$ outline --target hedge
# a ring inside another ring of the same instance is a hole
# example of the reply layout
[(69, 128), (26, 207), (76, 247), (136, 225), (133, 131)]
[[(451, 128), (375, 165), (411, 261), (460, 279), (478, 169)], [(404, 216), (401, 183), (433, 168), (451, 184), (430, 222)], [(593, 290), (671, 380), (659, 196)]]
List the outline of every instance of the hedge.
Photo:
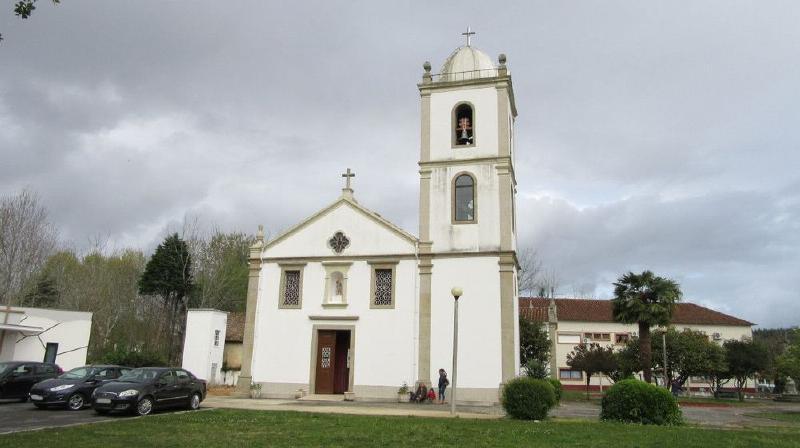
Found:
[(636, 379), (626, 379), (618, 382), (608, 389), (602, 401), (601, 419), (633, 423), (661, 425), (678, 425), (682, 423), (682, 414), (676, 400), (668, 390)]
[(503, 389), (502, 398), (502, 404), (507, 414), (512, 418), (526, 420), (544, 420), (547, 416), (548, 412), (556, 403), (555, 391), (550, 382), (546, 380), (537, 379), (526, 377), (518, 377), (508, 382)]

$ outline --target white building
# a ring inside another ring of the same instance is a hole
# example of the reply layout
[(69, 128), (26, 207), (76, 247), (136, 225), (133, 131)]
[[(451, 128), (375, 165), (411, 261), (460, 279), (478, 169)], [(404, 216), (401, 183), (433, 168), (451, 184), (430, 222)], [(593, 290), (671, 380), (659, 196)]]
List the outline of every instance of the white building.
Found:
[(92, 313), (49, 309), (18, 307), (0, 308), (0, 361), (18, 361), (53, 362), (59, 365), (64, 371), (85, 365), (91, 330)]
[(227, 316), (226, 312), (213, 309), (190, 309), (187, 313), (186, 328), (182, 360), (182, 367), (191, 372), (198, 378), (206, 380), (210, 384), (219, 384), (223, 382), (221, 370), (223, 365), (223, 357), (225, 345)]
[(458, 399), (497, 402), (500, 384), (516, 376), (519, 369), (516, 278), (517, 272), (515, 214), (514, 125), (516, 114), (511, 78), (502, 54), (497, 67), (487, 55), (468, 44), (453, 51), (436, 75), (428, 62), (419, 87), (421, 102), (421, 133), (419, 171), (420, 184), (418, 237), (398, 227), (356, 201), (349, 171), (341, 195), (323, 209), (266, 243), (261, 235), (251, 250), (250, 274), (240, 376), (237, 387), (244, 395), (252, 382), (260, 383), (264, 397), (291, 397), (299, 390), (320, 394), (354, 393), (356, 399), (391, 399), (403, 383), (437, 383), (439, 367), (451, 371), (453, 332), (453, 286), (464, 289), (459, 304), (460, 351), (458, 357)]
[[(551, 374), (561, 380), (565, 389), (585, 389), (585, 379), (582, 372), (571, 370), (567, 364), (567, 355), (573, 351), (575, 346), (587, 341), (605, 346), (622, 347), (630, 337), (636, 335), (639, 327), (635, 324), (622, 324), (614, 321), (612, 304), (610, 300), (571, 299), (520, 298), (519, 303), (521, 316), (533, 322), (541, 323), (547, 327), (551, 339), (554, 343), (551, 350)], [(688, 329), (705, 333), (711, 340), (721, 344), (728, 340), (744, 340), (752, 337), (752, 323), (714, 310), (691, 303), (684, 302), (676, 305), (670, 325), (678, 330)], [(710, 385), (702, 378), (692, 377), (683, 387), (693, 391), (709, 391)], [(590, 388), (596, 390), (612, 384), (611, 380), (597, 373), (590, 380)], [(750, 390), (754, 383), (749, 382)], [(652, 356), (660, 356), (657, 352)]]

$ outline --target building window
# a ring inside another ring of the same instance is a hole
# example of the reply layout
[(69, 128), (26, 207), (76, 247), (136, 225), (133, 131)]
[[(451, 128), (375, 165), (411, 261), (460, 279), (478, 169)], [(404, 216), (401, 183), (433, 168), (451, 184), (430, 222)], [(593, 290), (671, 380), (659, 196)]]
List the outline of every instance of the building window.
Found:
[(582, 375), (582, 371), (576, 370), (572, 370), (568, 368), (559, 368), (559, 378), (562, 380), (574, 381), (583, 379)]
[(456, 176), (453, 183), (453, 221), (456, 223), (472, 223), (476, 222), (475, 215), (475, 179), (469, 174), (464, 173)]
[(470, 146), (474, 144), (474, 115), (472, 106), (469, 104), (463, 103), (455, 106), (453, 117), (454, 121), (453, 132), (454, 132), (453, 137), (454, 146)]
[(615, 334), (615, 343), (618, 344), (626, 344), (630, 339), (630, 335), (626, 333), (617, 333), (619, 334)]
[(558, 334), (557, 339), (558, 344), (571, 344), (576, 345), (581, 343), (581, 336), (578, 334)]
[(394, 308), (396, 300), (395, 293), (395, 268), (397, 263), (381, 263), (372, 264), (371, 300), (370, 308)]
[(220, 332), (220, 330), (215, 330), (214, 333), (214, 346), (219, 346)]
[(594, 341), (609, 341), (611, 340), (610, 335), (610, 333), (585, 333), (584, 337), (587, 339), (590, 339)]
[(282, 269), (279, 296), (279, 308), (299, 309), (302, 305), (302, 293), (303, 265), (284, 265)]

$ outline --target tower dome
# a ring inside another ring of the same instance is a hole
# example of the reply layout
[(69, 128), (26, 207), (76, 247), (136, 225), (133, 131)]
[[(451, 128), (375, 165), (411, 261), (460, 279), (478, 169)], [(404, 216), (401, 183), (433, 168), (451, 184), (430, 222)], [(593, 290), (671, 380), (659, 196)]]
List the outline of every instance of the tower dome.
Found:
[(440, 72), (442, 81), (456, 81), (497, 76), (496, 69), (490, 57), (482, 51), (469, 45), (465, 45), (457, 48), (445, 61)]

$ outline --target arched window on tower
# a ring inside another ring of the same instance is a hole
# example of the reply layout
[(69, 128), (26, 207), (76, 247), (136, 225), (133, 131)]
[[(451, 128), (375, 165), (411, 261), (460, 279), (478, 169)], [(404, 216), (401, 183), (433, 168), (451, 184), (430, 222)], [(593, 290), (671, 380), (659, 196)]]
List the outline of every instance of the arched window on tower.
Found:
[(457, 106), (454, 112), (454, 144), (457, 146), (463, 146), (472, 145), (474, 142), (474, 112), (472, 106), (469, 104), (464, 103)]
[(475, 180), (470, 174), (460, 174), (455, 179), (453, 185), (453, 221), (461, 223), (470, 223), (475, 222)]

